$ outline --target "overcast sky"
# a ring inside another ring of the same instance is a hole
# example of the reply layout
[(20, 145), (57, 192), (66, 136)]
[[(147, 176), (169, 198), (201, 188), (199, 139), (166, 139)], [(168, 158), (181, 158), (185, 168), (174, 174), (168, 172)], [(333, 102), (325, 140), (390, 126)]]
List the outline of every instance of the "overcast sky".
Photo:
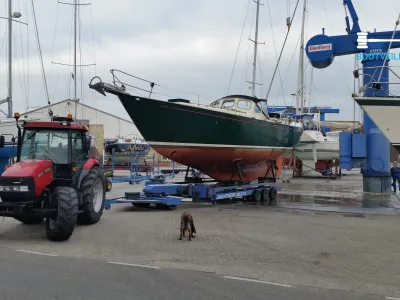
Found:
[[(229, 93), (251, 94), (247, 80), (251, 80), (253, 45), (247, 38), (254, 38), (255, 3), (250, 0), (162, 0), (96, 0), (90, 5), (81, 5), (79, 11), (80, 17), (78, 49), (78, 64), (97, 64), (78, 69), (78, 96), (84, 103), (123, 117), (129, 118), (116, 97), (109, 95), (105, 97), (88, 89), (89, 80), (97, 74), (105, 81), (111, 81), (110, 68), (120, 69), (169, 88), (200, 95), (199, 96), (158, 88), (154, 91), (168, 96), (156, 96), (162, 99), (177, 97), (208, 103)], [(73, 6), (60, 4), (57, 0), (34, 0), (42, 51), (51, 103), (73, 97), (72, 67), (56, 65), (51, 62), (73, 64)], [(46, 100), (35, 36), (30, 0), (13, 0), (13, 11), (19, 11), (23, 14), (19, 20), (30, 24), (26, 26), (14, 23), (14, 79), (14, 110), (22, 111), (46, 104)], [(331, 66), (323, 70), (314, 69), (314, 81), (310, 86), (311, 67), (306, 65), (307, 91), (312, 87), (311, 104), (340, 108), (340, 115), (331, 115), (329, 119), (353, 120), (353, 102), (352, 97), (354, 56), (336, 58)], [(263, 84), (257, 88), (257, 97), (265, 97), (276, 62), (276, 52), (280, 52), (287, 29), (286, 18), (293, 13), (297, 0), (263, 0), (260, 13), (259, 40), (266, 43), (259, 46), (257, 82)], [(289, 95), (296, 92), (299, 52), (297, 43), (300, 33), (302, 5), (300, 1), (280, 66), (280, 75), (276, 76), (269, 98), (269, 105), (294, 105), (294, 97)], [(309, 0), (308, 21), (306, 28), (306, 40), (320, 33), (323, 26), (327, 35), (346, 34), (342, 0)], [(393, 30), (400, 11), (400, 0), (382, 0), (379, 7), (374, 0), (354, 0), (362, 30)], [(0, 99), (7, 97), (7, 33), (6, 20), (0, 19)], [(247, 19), (229, 92), (228, 86), (247, 8), (249, 7)], [(6, 14), (6, 0), (0, 0), (0, 18)], [(147, 84), (131, 81), (135, 85), (148, 88)], [(2, 110), (7, 110), (6, 105), (1, 105)], [(356, 120), (360, 116), (357, 107)], [(91, 0), (81, 0), (82, 4)], [(400, 65), (398, 61), (392, 65)], [(283, 82), (283, 92), (280, 77)]]

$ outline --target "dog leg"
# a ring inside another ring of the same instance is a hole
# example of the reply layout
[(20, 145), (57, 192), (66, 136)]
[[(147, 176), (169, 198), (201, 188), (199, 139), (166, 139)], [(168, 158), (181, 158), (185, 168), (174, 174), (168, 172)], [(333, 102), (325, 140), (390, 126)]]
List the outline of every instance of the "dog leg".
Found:
[(195, 238), (196, 237), (195, 233), (196, 235), (196, 231), (193, 220), (192, 219), (191, 225), (192, 237)]
[(180, 235), (179, 240), (182, 240), (183, 232), (182, 228), (181, 230), (180, 228)]

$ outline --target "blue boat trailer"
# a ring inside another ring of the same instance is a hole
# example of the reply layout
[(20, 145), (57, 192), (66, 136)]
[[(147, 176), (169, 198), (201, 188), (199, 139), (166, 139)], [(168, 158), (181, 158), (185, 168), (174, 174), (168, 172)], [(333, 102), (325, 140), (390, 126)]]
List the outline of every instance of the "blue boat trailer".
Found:
[(270, 182), (264, 181), (245, 184), (231, 185), (227, 185), (207, 183), (158, 183), (154, 181), (146, 181), (142, 193), (125, 193), (125, 197), (114, 199), (110, 199), (106, 200), (105, 209), (110, 209), (112, 204), (123, 203), (130, 203), (135, 206), (142, 207), (149, 207), (152, 203), (159, 207), (171, 210), (175, 209), (177, 205), (182, 204), (182, 198), (191, 198), (193, 202), (211, 202), (214, 206), (217, 201), (236, 200), (241, 199), (244, 201), (252, 201), (272, 206), (276, 206), (277, 202), (277, 192), (281, 190), (280, 187), (273, 186)]
[(139, 192), (136, 193), (126, 192), (124, 197), (113, 199), (106, 199), (104, 209), (109, 210), (112, 204), (117, 204), (128, 203), (138, 207), (146, 208), (153, 204), (158, 208), (161, 208), (169, 210), (175, 210), (177, 206), (182, 203), (182, 199), (179, 197), (170, 196), (168, 197), (151, 197)]
[(237, 199), (242, 199), (245, 201), (252, 201), (266, 203), (272, 206), (276, 205), (277, 201), (277, 192), (281, 190), (280, 187), (274, 186), (268, 181), (258, 181), (260, 182), (247, 183), (243, 184), (229, 185), (218, 183), (163, 183), (159, 184), (152, 182), (145, 182), (145, 186), (142, 193), (150, 197), (163, 197), (176, 196), (188, 198), (191, 198), (193, 202), (200, 201), (210, 201), (214, 205), (218, 201)]

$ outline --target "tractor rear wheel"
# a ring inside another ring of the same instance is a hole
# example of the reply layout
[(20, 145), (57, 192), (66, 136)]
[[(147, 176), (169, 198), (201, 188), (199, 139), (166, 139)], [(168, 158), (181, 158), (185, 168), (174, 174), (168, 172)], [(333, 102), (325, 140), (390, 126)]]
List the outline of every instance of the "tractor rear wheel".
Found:
[(69, 239), (72, 234), (74, 230), (77, 219), (78, 211), (78, 198), (76, 190), (70, 187), (58, 186), (53, 189), (51, 196), (50, 206), (53, 208), (57, 208), (57, 215), (53, 217), (47, 217), (46, 222), (46, 233), (49, 240), (56, 241), (64, 241)]
[(104, 208), (105, 203), (106, 185), (106, 179), (103, 172), (97, 167), (93, 167), (88, 174), (82, 181), (81, 187), (83, 204), (82, 205), (82, 212), (78, 216), (78, 223), (84, 225), (94, 224), (98, 222), (102, 215)]

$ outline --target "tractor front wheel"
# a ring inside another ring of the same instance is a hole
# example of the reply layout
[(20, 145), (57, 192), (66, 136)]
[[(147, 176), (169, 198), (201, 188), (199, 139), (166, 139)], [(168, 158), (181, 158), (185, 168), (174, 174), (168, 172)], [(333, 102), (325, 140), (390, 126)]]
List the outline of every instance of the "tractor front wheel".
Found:
[(100, 171), (98, 167), (93, 167), (90, 171), (88, 175), (82, 180), (82, 184), (81, 186), (83, 202), (82, 207), (82, 212), (78, 216), (78, 223), (85, 225), (93, 224), (97, 223), (100, 219), (104, 210), (106, 189), (106, 179), (103, 172)]
[(58, 186), (53, 189), (51, 196), (50, 207), (57, 208), (57, 215), (52, 217), (47, 217), (46, 222), (46, 230), (47, 236), (49, 240), (58, 241), (64, 241), (69, 239), (72, 234), (74, 230), (77, 219), (78, 211), (78, 198), (76, 190), (70, 187)]

